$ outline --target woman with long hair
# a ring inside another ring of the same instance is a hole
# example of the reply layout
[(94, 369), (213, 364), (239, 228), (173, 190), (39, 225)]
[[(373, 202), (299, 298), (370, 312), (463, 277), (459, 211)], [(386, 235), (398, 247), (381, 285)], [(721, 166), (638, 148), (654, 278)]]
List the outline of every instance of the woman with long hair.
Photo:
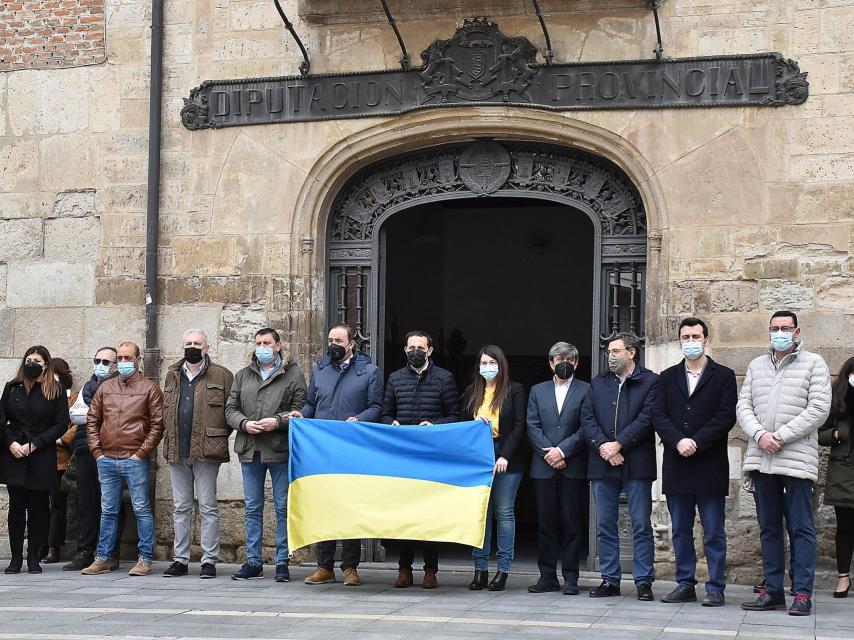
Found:
[[(68, 502), (66, 493), (61, 489), (61, 482), (69, 463), (71, 456), (76, 433), (76, 425), (69, 423), (67, 431), (56, 441), (56, 452), (57, 462), (56, 481), (50, 492), (50, 519), (48, 544), (40, 549), (40, 559), (46, 564), (60, 562), (61, 551), (66, 538), (67, 506)], [(69, 410), (79, 396), (77, 391), (72, 392), (73, 382), (73, 376), (67, 361), (59, 357), (51, 359), (57, 380), (60, 384), (66, 397)]]
[(850, 574), (852, 555), (854, 548), (854, 448), (852, 444), (851, 426), (854, 421), (854, 356), (844, 363), (833, 387), (832, 402), (830, 416), (818, 434), (819, 444), (830, 447), (824, 498), (825, 504), (833, 506), (836, 514), (837, 524), (835, 541), (838, 576), (837, 588), (833, 594), (835, 598), (847, 598), (851, 583)]
[(12, 558), (4, 573), (20, 573), (23, 562), (23, 544), (26, 530), (28, 541), (27, 565), (29, 573), (41, 573), (39, 562), (39, 548), (48, 542), (50, 514), (49, 493), (56, 479), (56, 440), (68, 430), (69, 419), (67, 399), (60, 383), (56, 379), (50, 352), (44, 346), (32, 346), (23, 356), (16, 376), (5, 385), (0, 402), (2, 406), (0, 429), (5, 447), (0, 447), (0, 474), (8, 489), (9, 500), (8, 521), (9, 538)]
[[(483, 420), (491, 427), (495, 455), (494, 476), (489, 501), (483, 547), (473, 549), (475, 572), (469, 588), (476, 591), (486, 588), (492, 591), (504, 590), (514, 555), (515, 533), (515, 499), (525, 468), (526, 458), (522, 444), (525, 433), (526, 401), (523, 385), (511, 381), (509, 366), (503, 351), (498, 346), (488, 345), (481, 349), (476, 360), (473, 383), (466, 388), (462, 398), (463, 415)], [(498, 568), (492, 581), (488, 583), (488, 565), (493, 529), (493, 517), (495, 522)]]

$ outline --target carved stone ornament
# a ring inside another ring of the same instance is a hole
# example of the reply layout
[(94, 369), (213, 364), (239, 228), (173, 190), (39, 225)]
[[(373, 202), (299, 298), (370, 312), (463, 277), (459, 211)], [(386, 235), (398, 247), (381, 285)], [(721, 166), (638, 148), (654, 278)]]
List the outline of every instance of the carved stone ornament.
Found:
[(791, 59), (785, 59), (782, 55), (777, 54), (776, 78), (775, 82), (776, 94), (775, 98), (768, 98), (762, 103), (772, 106), (799, 105), (806, 101), (809, 95), (809, 84), (806, 72), (800, 72), (798, 63)]
[(217, 123), (208, 123), (208, 95), (203, 90), (203, 86), (192, 90), (189, 99), (184, 98), (184, 106), (180, 112), (182, 124), (188, 129), (193, 130), (210, 127), (217, 128)]
[(599, 221), (603, 236), (645, 236), (646, 220), (641, 198), (628, 178), (617, 169), (574, 155), (569, 151), (545, 146), (478, 141), (473, 144), (439, 148), (412, 155), (403, 162), (398, 158), (375, 166), (362, 172), (340, 193), (333, 206), (330, 224), (330, 240), (334, 242), (371, 241), (376, 223), (393, 207), (409, 202), (428, 202), (456, 194), (460, 197), (492, 194), (498, 191), (510, 195), (514, 192), (531, 192), (594, 212)]

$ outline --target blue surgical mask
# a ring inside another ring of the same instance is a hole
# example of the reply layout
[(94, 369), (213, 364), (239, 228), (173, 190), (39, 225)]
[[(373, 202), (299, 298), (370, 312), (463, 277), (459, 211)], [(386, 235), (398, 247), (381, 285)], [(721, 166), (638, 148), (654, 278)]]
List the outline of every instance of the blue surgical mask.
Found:
[(124, 377), (128, 377), (132, 375), (136, 370), (136, 366), (134, 362), (119, 362), (117, 365), (117, 369), (120, 375)]
[(94, 365), (94, 374), (98, 380), (104, 380), (110, 375), (109, 366), (101, 364)]
[(704, 351), (703, 343), (700, 341), (690, 341), (682, 343), (681, 348), (683, 355), (689, 360), (695, 360), (699, 358), (703, 355)]
[(793, 345), (793, 337), (792, 333), (780, 331), (770, 331), (771, 341), (771, 347), (776, 351), (780, 352), (788, 350)]
[(479, 365), (479, 371), (480, 375), (486, 380), (489, 381), (493, 380), (498, 376), (499, 368), (497, 364), (493, 365)]
[(256, 357), (259, 362), (263, 364), (267, 364), (273, 361), (275, 355), (274, 351), (272, 347), (256, 347), (255, 352)]

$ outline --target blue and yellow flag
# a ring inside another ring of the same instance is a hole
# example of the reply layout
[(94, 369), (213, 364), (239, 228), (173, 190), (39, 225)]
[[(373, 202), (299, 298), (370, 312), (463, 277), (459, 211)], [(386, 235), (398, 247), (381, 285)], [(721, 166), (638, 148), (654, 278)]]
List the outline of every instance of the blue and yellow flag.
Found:
[(451, 542), (482, 547), (494, 460), (491, 428), (481, 420), (434, 426), (391, 426), (371, 423), (302, 419), (291, 419), (290, 424), (290, 450), (288, 514), (287, 522), (289, 548), (295, 549), (324, 540), (367, 538), (404, 539)]

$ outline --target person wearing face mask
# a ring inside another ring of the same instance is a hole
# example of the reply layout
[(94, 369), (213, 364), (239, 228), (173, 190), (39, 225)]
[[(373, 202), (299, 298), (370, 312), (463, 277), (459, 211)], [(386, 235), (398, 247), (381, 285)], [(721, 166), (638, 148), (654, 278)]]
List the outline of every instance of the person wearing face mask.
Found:
[(4, 445), (0, 451), (0, 480), (7, 485), (9, 498), (8, 525), (11, 560), (5, 571), (6, 575), (20, 573), (23, 563), (23, 550), (25, 530), (28, 544), (27, 555), (28, 573), (34, 574), (43, 572), (39, 563), (39, 549), (48, 543), (50, 515), (49, 494), (56, 480), (56, 441), (68, 428), (69, 418), (67, 400), (64, 390), (55, 377), (51, 356), (45, 346), (32, 346), (24, 353), (15, 377), (6, 384), (0, 398), (0, 429)]
[(231, 576), (233, 580), (263, 579), (262, 548), (266, 476), (270, 475), (276, 518), (276, 565), (274, 578), (275, 582), (290, 582), (287, 522), (288, 466), (288, 421), (291, 414), (305, 406), (306, 386), (304, 375), (295, 361), (286, 358), (278, 331), (264, 327), (256, 332), (251, 364), (237, 372), (227, 401), (225, 414), (228, 425), (237, 432), (233, 446), (241, 465), (245, 506), (246, 554), (248, 559), (237, 572)]
[(784, 576), (786, 570), (785, 535), (789, 531), (795, 598), (789, 609), (789, 615), (802, 616), (811, 615), (816, 557), (816, 534), (812, 506), (813, 487), (818, 477), (819, 456), (817, 431), (825, 422), (830, 412), (832, 393), (829, 370), (822, 357), (803, 348), (796, 314), (790, 311), (778, 311), (772, 315), (769, 328), (770, 345), (767, 353), (752, 360), (748, 367), (737, 405), (738, 422), (748, 439), (743, 468), (754, 483), (761, 542), (765, 583), (756, 599), (742, 604), (743, 610), (762, 611), (785, 609)]
[[(483, 547), (472, 549), (475, 572), (469, 590), (504, 591), (514, 555), (515, 537), (515, 499), (525, 468), (524, 442), (526, 401), (524, 388), (521, 384), (511, 381), (509, 366), (503, 351), (498, 346), (486, 345), (479, 352), (475, 363), (474, 382), (466, 388), (462, 398), (462, 415), (483, 420), (491, 428), (495, 455), (494, 476), (488, 506)], [(498, 567), (492, 581), (488, 581), (488, 565), (493, 529), (496, 537)]]
[[(383, 390), (378, 368), (371, 361), (370, 357), (357, 349), (355, 331), (348, 324), (339, 324), (329, 329), (326, 355), (313, 367), (307, 394), (306, 402), (302, 409), (291, 413), (290, 417), (345, 421), (378, 422), (382, 413)], [(336, 582), (334, 570), (334, 558), (337, 540), (319, 542), (316, 547), (317, 570), (304, 580), (305, 584), (316, 585)], [(342, 540), (341, 566), (344, 586), (359, 586), (360, 578), (357, 570), (361, 553), (361, 539)]]
[(232, 372), (210, 360), (208, 337), (199, 329), (188, 329), (183, 336), (183, 358), (168, 368), (164, 385), (164, 455), (169, 467), (173, 498), (174, 548), (173, 562), (163, 573), (167, 578), (188, 575), (193, 522), (194, 499), (198, 501), (200, 517), (200, 541), (202, 550), (200, 578), (215, 578), (220, 542), (217, 479), (221, 464), (229, 460), (228, 444), (229, 428), (225, 419), (225, 400), (229, 397), (233, 380)]
[(579, 564), (582, 556), (584, 512), (588, 488), (587, 479), (587, 447), (581, 429), (580, 413), (582, 402), (588, 392), (589, 384), (575, 378), (575, 368), (578, 362), (578, 349), (568, 342), (558, 342), (551, 347), (548, 356), (548, 363), (553, 374), (551, 379), (532, 387), (527, 407), (527, 434), (533, 449), (530, 472), (538, 511), (538, 565), (540, 576), (536, 583), (528, 587), (530, 593), (544, 593), (562, 590), (557, 575), (557, 565), (560, 560), (564, 595), (578, 595)]
[[(80, 571), (93, 563), (98, 540), (101, 517), (101, 493), (96, 462), (90, 451), (87, 438), (85, 415), (76, 426), (73, 453), (78, 494), (78, 530), (77, 553), (71, 561), (62, 567), (62, 571)], [(107, 379), (118, 375), (116, 368), (116, 349), (112, 347), (102, 347), (95, 353), (93, 361), (93, 374), (81, 391), (84, 403), (89, 407), (99, 386)], [(119, 513), (116, 543), (109, 554), (108, 561), (113, 571), (119, 568), (120, 543), (124, 529), (125, 520), (124, 511), (120, 508)]]
[(716, 362), (705, 353), (709, 340), (708, 327), (702, 319), (690, 317), (682, 320), (679, 327), (679, 338), (684, 359), (661, 373), (654, 413), (654, 425), (663, 445), (662, 487), (671, 517), (677, 588), (661, 598), (664, 603), (696, 602), (696, 571), (697, 559), (694, 540), (694, 522), (699, 511), (709, 576), (703, 606), (714, 607), (724, 606), (726, 558), (725, 503), (729, 488), (728, 438), (736, 420), (737, 386), (734, 371)]
[[(432, 361), (433, 345), (432, 338), (424, 331), (416, 330), (406, 334), (404, 350), (408, 365), (390, 374), (386, 387), (383, 405), (382, 423), (394, 425), (409, 425), (430, 426), (434, 424), (452, 423), (459, 420), (459, 393), (452, 374), (447, 370), (436, 366)], [(438, 548), (435, 542), (424, 542), (422, 546), (424, 565), (423, 588), (430, 589), (437, 588)], [(406, 588), (413, 585), (412, 567), (414, 560), (414, 544), (406, 543), (399, 552), (399, 574), (393, 586), (397, 588)]]
[(100, 385), (93, 398), (87, 417), (87, 435), (89, 447), (96, 462), (101, 490), (101, 519), (97, 549), (93, 563), (80, 572), (84, 575), (96, 575), (111, 572), (110, 553), (116, 545), (118, 514), (121, 508), (123, 486), (127, 486), (137, 524), (138, 542), (138, 561), (128, 574), (132, 576), (150, 575), (154, 541), (154, 523), (149, 494), (150, 457), (163, 436), (163, 394), (157, 385), (143, 376), (140, 370), (141, 357), (138, 345), (132, 342), (123, 342), (117, 347), (117, 376), (109, 378)]
[(619, 596), (621, 575), (618, 525), (620, 496), (623, 492), (627, 497), (632, 530), (633, 554), (632, 571), (639, 601), (654, 601), (652, 586), (654, 579), (654, 545), (651, 521), (652, 499), (651, 493), (652, 485), (657, 476), (655, 437), (652, 421), (659, 377), (636, 362), (640, 341), (634, 334), (618, 333), (607, 342), (608, 370), (594, 379), (582, 405), (582, 430), (589, 447), (588, 472), (596, 507), (600, 568), (602, 583), (590, 592), (590, 598)]
[(830, 447), (824, 497), (824, 504), (834, 507), (837, 523), (835, 536), (836, 558), (838, 574), (838, 584), (833, 594), (834, 598), (847, 598), (851, 583), (850, 574), (852, 555), (854, 551), (854, 452), (851, 427), (854, 422), (854, 356), (844, 363), (834, 384), (830, 417), (819, 430), (818, 439), (820, 445)]

